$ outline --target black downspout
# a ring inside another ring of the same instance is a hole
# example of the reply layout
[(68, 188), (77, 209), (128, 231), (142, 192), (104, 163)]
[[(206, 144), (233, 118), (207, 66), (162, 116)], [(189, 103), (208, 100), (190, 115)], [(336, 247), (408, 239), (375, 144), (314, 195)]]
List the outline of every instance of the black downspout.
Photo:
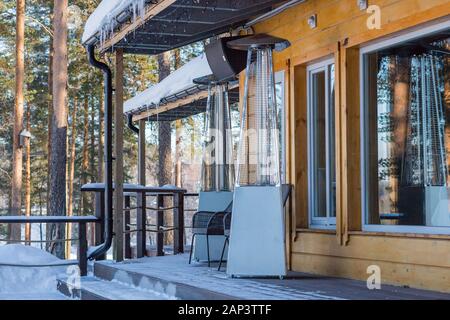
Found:
[(127, 124), (128, 128), (137, 134), (139, 134), (139, 128), (134, 125), (133, 122), (133, 116), (132, 114), (128, 114), (127, 117), (127, 121), (128, 119)]
[(105, 209), (103, 225), (104, 223), (104, 243), (98, 246), (93, 252), (89, 254), (88, 259), (92, 260), (101, 255), (106, 254), (112, 244), (113, 230), (113, 192), (112, 169), (113, 165), (112, 148), (112, 73), (108, 65), (95, 59), (95, 48), (92, 44), (87, 47), (89, 62), (92, 66), (101, 70), (104, 76), (104, 86), (105, 104), (104, 121), (105, 125), (104, 138), (105, 177)]

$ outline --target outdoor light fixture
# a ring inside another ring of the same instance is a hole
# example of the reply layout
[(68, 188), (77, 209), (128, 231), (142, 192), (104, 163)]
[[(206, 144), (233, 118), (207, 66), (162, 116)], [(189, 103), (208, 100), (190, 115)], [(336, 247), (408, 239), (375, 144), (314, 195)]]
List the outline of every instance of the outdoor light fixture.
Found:
[(308, 19), (308, 25), (309, 25), (311, 29), (315, 29), (317, 26), (317, 15), (315, 14), (313, 15), (311, 15)]
[(32, 136), (30, 132), (26, 130), (22, 130), (19, 136), (19, 145), (20, 147), (24, 147), (27, 141), (29, 141), (29, 138), (30, 140)]
[(360, 10), (367, 10), (368, 6), (368, 1), (366, 0), (357, 0), (357, 5), (359, 6)]
[(286, 40), (264, 34), (260, 34), (229, 42), (229, 48), (247, 51), (247, 62), (244, 93), (242, 104), (240, 141), (236, 182), (234, 196), (230, 243), (228, 255), (227, 273), (232, 276), (278, 276), (283, 277), (286, 273), (286, 262), (284, 238), (285, 234), (280, 175), (279, 136), (272, 53), (287, 48), (291, 44)]

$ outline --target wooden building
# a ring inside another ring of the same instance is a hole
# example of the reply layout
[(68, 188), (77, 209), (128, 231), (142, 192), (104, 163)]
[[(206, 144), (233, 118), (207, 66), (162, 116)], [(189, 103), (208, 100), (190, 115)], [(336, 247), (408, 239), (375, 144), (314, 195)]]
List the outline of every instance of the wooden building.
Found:
[[(216, 29), (211, 28), (184, 41), (165, 38), (165, 45), (151, 45), (131, 46), (131, 42), (145, 42), (139, 32), (145, 25), (157, 24), (159, 12), (176, 5), (178, 1), (163, 0), (149, 8), (143, 18), (131, 23), (119, 25), (111, 38), (101, 43), (94, 41), (102, 52), (112, 49), (118, 53), (119, 62), (123, 52), (158, 53), (187, 43), (215, 36), (226, 28), (233, 28), (237, 32), (265, 33), (290, 40), (291, 46), (282, 52), (273, 54), (277, 81), (282, 91), (282, 171), (285, 182), (295, 187), (286, 222), (286, 246), (289, 269), (309, 273), (365, 280), (375, 271), (380, 270), (382, 283), (450, 292), (450, 208), (449, 204), (450, 122), (450, 0), (338, 0), (264, 1), (264, 10), (246, 18), (244, 28), (230, 20)], [(240, 79), (242, 92), (244, 75)], [(116, 94), (123, 92), (116, 86)]]

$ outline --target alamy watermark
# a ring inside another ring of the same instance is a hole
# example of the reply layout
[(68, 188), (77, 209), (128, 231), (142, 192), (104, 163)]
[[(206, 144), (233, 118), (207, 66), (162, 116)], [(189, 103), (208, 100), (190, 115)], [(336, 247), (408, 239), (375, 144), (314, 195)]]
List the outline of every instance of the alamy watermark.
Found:
[(371, 265), (367, 267), (367, 274), (371, 275), (367, 278), (367, 288), (370, 290), (380, 290), (381, 288), (381, 268), (377, 265)]

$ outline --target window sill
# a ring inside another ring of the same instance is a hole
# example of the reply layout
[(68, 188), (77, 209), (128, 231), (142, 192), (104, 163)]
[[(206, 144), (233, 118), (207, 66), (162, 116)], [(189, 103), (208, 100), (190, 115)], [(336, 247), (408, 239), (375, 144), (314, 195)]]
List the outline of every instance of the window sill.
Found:
[(411, 233), (401, 232), (395, 232), (373, 231), (349, 231), (349, 235), (370, 236), (383, 236), (387, 237), (410, 238), (418, 238), (431, 239), (446, 240), (450, 240), (450, 235), (440, 234)]
[[(446, 240), (450, 240), (450, 235), (426, 234), (409, 233), (399, 232), (386, 232), (364, 231), (349, 231), (349, 235), (367, 236), (376, 237), (390, 237), (420, 239), (425, 239)], [(307, 228), (296, 228), (296, 233), (310, 233), (321, 234), (336, 235), (336, 230), (332, 229)]]
[(324, 228), (320, 228), (313, 226), (315, 227), (307, 228), (298, 228), (297, 227), (296, 232), (301, 233), (315, 233), (326, 234), (330, 234), (334, 235), (336, 234), (336, 230), (334, 229)]

